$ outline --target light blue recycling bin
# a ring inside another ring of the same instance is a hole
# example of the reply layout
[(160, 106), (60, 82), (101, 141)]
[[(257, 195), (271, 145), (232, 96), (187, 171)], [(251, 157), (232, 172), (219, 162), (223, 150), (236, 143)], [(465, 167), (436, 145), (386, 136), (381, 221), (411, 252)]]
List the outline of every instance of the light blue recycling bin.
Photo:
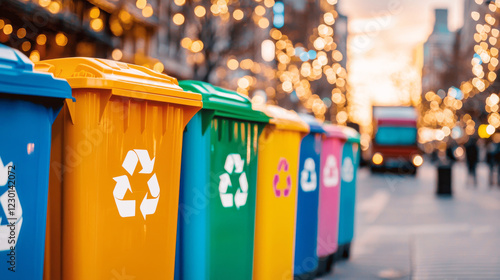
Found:
[(355, 130), (349, 127), (342, 127), (342, 131), (345, 135), (347, 140), (343, 148), (342, 156), (341, 173), (340, 203), (339, 216), (339, 223), (338, 248), (337, 255), (341, 258), (349, 258), (350, 254), (351, 243), (353, 239), (354, 233), (355, 210), (356, 188), (356, 181), (360, 158), (360, 134)]
[(310, 127), (310, 133), (303, 138), (300, 149), (299, 170), (299, 186), (297, 202), (296, 227), (294, 269), (295, 278), (303, 280), (314, 279), (318, 265), (317, 245), (318, 227), (318, 218), (320, 163), (320, 157), (322, 145), (322, 139), (325, 132), (320, 123), (312, 116), (304, 114), (299, 115)]
[(33, 65), (30, 60), (18, 51), (0, 44), (0, 206), (0, 279), (18, 280), (33, 279), (42, 279), (44, 254), (50, 152), (51, 138), (51, 127), (66, 98), (71, 98), (71, 89), (66, 81), (55, 79), (52, 75), (33, 72)]

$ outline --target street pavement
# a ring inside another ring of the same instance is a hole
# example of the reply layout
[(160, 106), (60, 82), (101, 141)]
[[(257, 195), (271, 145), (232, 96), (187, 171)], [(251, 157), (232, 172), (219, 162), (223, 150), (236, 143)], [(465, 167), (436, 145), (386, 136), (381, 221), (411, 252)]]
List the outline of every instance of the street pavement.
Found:
[(359, 171), (357, 195), (355, 239), (353, 243), (350, 260), (337, 262), (332, 274), (317, 279), (323, 280), (342, 279), (437, 279), (448, 280), (471, 279), (500, 279), (500, 188), (488, 186), (488, 169), (486, 165), (480, 165), (478, 169), (479, 182), (477, 188), (468, 183), (466, 167), (462, 162), (453, 167), (453, 196), (449, 198), (435, 196), (436, 178), (436, 168), (430, 164), (423, 165), (415, 177), (392, 174), (380, 174), (372, 175), (366, 168)]

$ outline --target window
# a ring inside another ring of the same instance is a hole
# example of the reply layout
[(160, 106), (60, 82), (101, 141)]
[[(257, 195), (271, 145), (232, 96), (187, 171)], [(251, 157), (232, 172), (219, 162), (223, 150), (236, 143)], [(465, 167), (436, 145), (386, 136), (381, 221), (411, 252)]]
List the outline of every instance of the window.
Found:
[(382, 126), (378, 128), (375, 138), (375, 143), (380, 145), (391, 146), (406, 146), (415, 145), (417, 140), (417, 129), (414, 127), (390, 126)]

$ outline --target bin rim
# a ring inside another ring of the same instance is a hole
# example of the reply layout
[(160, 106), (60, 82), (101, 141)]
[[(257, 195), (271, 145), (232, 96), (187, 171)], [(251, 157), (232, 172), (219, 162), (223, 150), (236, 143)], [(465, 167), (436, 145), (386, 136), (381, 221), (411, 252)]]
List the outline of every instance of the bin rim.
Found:
[(308, 124), (310, 129), (310, 133), (312, 133), (325, 134), (326, 132), (323, 127), (320, 121), (313, 116), (309, 114), (303, 113), (298, 113), (299, 117)]
[(195, 80), (184, 80), (179, 82), (179, 86), (186, 91), (201, 94), (203, 102), (203, 106), (202, 110), (213, 110), (215, 115), (218, 116), (246, 121), (264, 123), (269, 123), (270, 118), (264, 113), (258, 110), (254, 110), (252, 107), (252, 103), (248, 97), (233, 91), (221, 87), (215, 86), (209, 83)]
[(341, 126), (342, 132), (344, 134), (348, 143), (355, 143), (360, 144), (360, 133), (358, 132), (353, 128), (345, 126), (343, 126), (342, 128)]
[(0, 44), (0, 93), (16, 95), (65, 99), (73, 99), (70, 86), (64, 79), (55, 78), (52, 74), (46, 73), (41, 73), (34, 71), (34, 65), (24, 54), (17, 50)]
[(288, 110), (281, 107), (275, 105), (263, 104), (258, 105), (254, 104), (254, 109), (259, 110), (263, 112), (271, 118), (269, 123), (279, 129), (286, 130), (295, 131), (308, 134), (310, 130), (309, 126), (306, 122), (302, 120), (296, 112), (292, 110)]
[(110, 90), (118, 95), (139, 99), (164, 100), (167, 98), (169, 103), (198, 107), (202, 106), (200, 94), (183, 91), (179, 86), (176, 78), (152, 70), (145, 67), (112, 60), (96, 58), (80, 57), (72, 57), (70, 58), (62, 58), (42, 61), (35, 63), (35, 70), (42, 72), (52, 73), (55, 76), (67, 80), (72, 89), (103, 89)]
[(329, 138), (336, 138), (345, 141), (347, 140), (347, 136), (343, 131), (342, 127), (338, 125), (332, 124), (323, 124), (323, 129), (324, 127), (326, 137)]

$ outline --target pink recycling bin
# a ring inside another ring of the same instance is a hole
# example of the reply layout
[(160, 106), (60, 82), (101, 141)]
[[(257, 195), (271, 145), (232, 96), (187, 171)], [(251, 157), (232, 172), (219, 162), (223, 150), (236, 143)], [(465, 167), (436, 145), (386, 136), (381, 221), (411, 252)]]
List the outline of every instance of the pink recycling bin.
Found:
[(327, 124), (322, 126), (326, 132), (324, 141), (322, 145), (320, 171), (319, 217), (318, 230), (318, 238), (317, 251), (319, 259), (318, 273), (323, 274), (330, 271), (333, 261), (333, 256), (337, 249), (339, 217), (340, 179), (341, 174), (340, 170), (342, 157), (342, 149), (346, 139), (340, 128), (335, 125)]

